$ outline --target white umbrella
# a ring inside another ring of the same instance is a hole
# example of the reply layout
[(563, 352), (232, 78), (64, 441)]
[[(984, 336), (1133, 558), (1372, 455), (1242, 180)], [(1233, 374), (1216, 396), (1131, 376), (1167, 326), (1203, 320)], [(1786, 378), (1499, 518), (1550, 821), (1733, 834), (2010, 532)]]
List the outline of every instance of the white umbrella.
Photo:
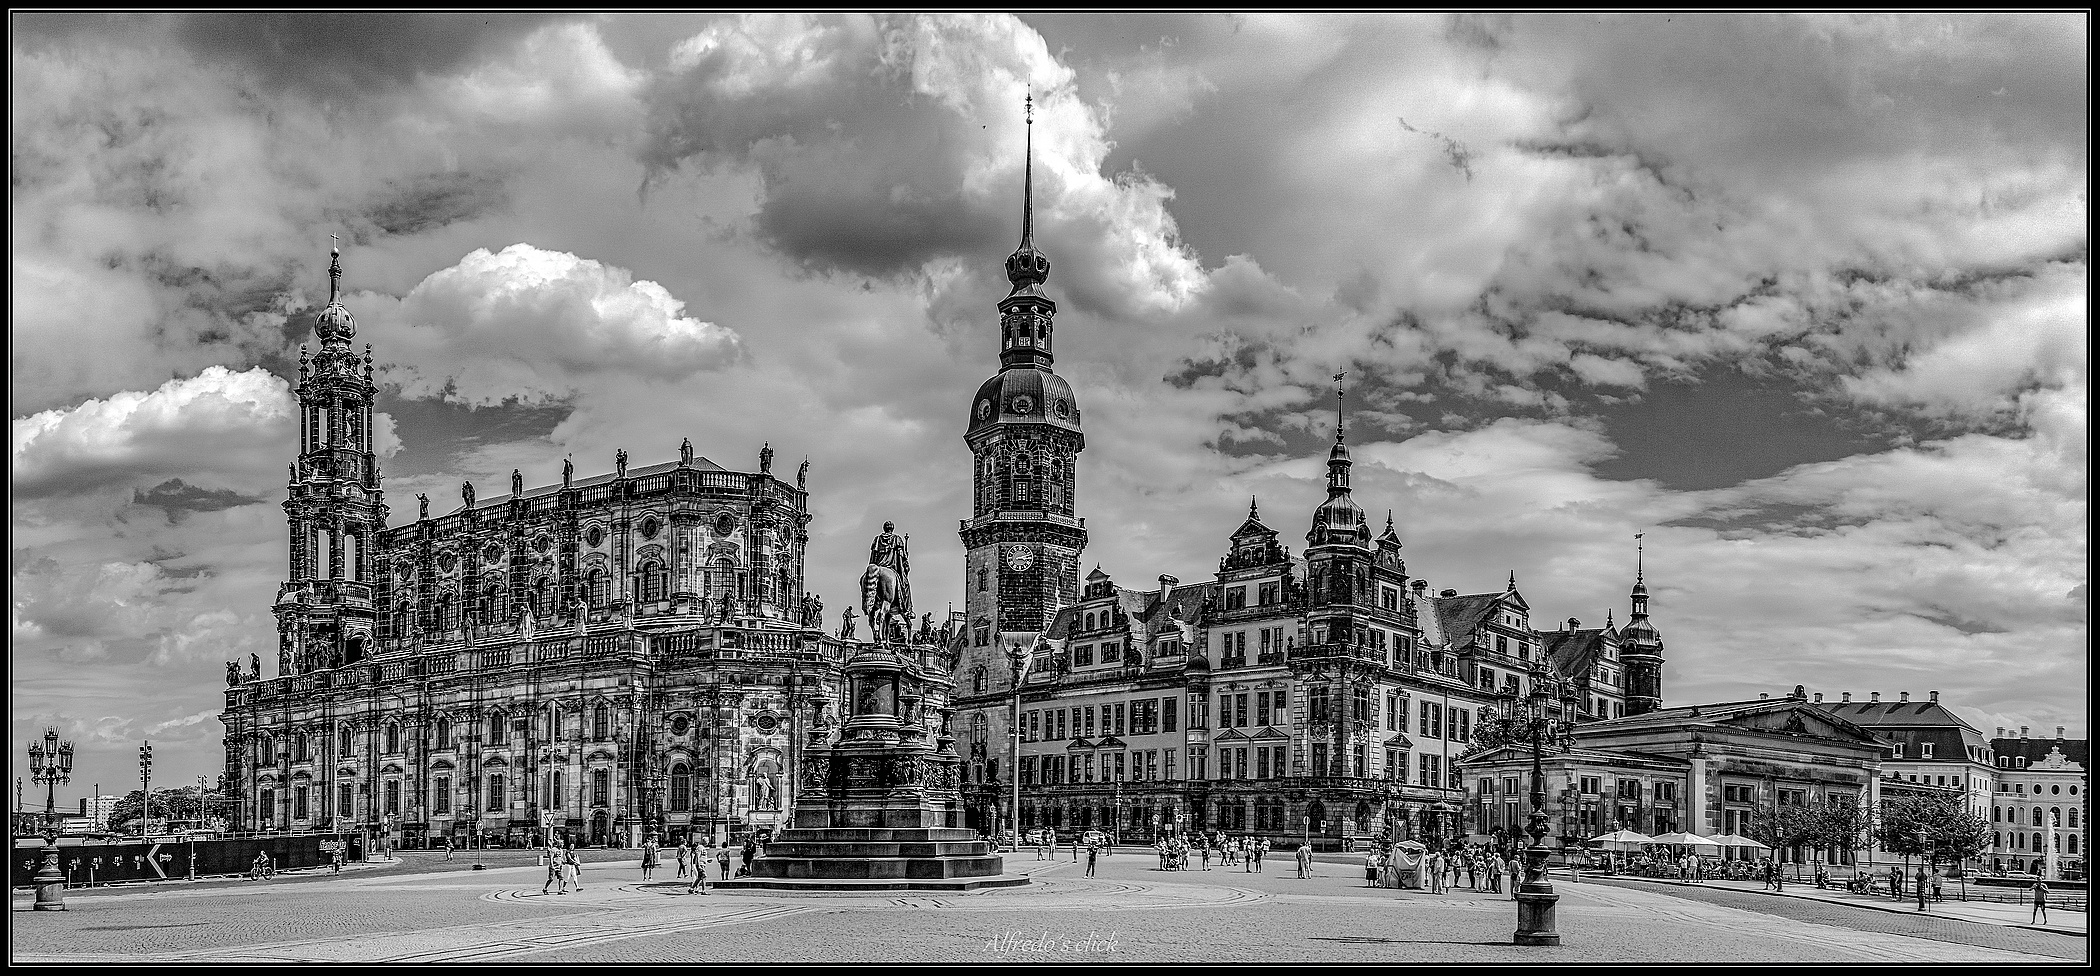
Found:
[(1622, 829), (1590, 839), (1588, 843), (1603, 844), (1613, 850), (1628, 850), (1642, 845), (1656, 843), (1655, 839), (1643, 834), (1627, 830)]
[(1710, 841), (1724, 847), (1737, 848), (1746, 848), (1756, 850), (1771, 850), (1768, 846), (1747, 837), (1738, 834), (1731, 833), (1714, 836)]
[(1654, 836), (1654, 843), (1669, 845), (1719, 849), (1722, 845), (1717, 839), (1688, 832), (1674, 832)]

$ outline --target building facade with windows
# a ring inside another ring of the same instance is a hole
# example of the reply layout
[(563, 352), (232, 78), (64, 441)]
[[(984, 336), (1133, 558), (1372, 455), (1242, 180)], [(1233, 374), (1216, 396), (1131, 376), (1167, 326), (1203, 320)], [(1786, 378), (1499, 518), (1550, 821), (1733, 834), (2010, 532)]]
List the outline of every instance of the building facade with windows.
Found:
[(1994, 842), (1990, 860), (1995, 869), (2045, 874), (2050, 853), (2056, 853), (2062, 876), (2085, 878), (2089, 844), (2089, 739), (2067, 739), (2060, 725), (2052, 738), (2030, 738), (2025, 726), (2014, 737), (2001, 727), (1990, 743), (1995, 775), (1991, 814)]
[[(1571, 681), (1570, 712), (1598, 719), (1660, 706), (1662, 642), (1646, 619), (1647, 590), (1637, 577), (1628, 629), (1537, 631), (1513, 573), (1501, 590), (1462, 594), (1409, 574), (1394, 516), (1378, 534), (1350, 491), (1352, 459), (1339, 426), (1328, 459), (1326, 498), (1309, 506), (1305, 548), (1293, 554), (1254, 506), (1227, 539), (1215, 577), (1190, 583), (1162, 574), (1156, 588), (1124, 589), (1097, 567), (1082, 583), (1078, 573), (1088, 536), (1077, 489), (1082, 418), (1071, 386), (1053, 372), (1054, 303), (1043, 290), (1051, 262), (1034, 244), (1025, 189), (1023, 241), (1005, 265), (1012, 292), (999, 303), (1002, 359), (970, 403), (963, 437), (974, 458), (973, 511), (959, 526), (967, 556), (956, 696), (970, 826), (1010, 830), (1010, 791), (1019, 777), (1021, 828), (1109, 829), (1129, 839), (1194, 828), (1310, 838), (1326, 847), (1382, 829), (1442, 835), (1458, 830), (1464, 796), (1454, 768), (1484, 710), (1508, 695), (1525, 694), (1533, 668), (1554, 668)], [(1029, 668), (1017, 688), (1013, 663), (1025, 657)]]
[(424, 497), (413, 520), (391, 525), (371, 438), (374, 385), (370, 347), (355, 355), (353, 317), (336, 298), (340, 259), (331, 265), (331, 300), (314, 321), (320, 352), (300, 362), (301, 433), (286, 503), (289, 570), (272, 609), (280, 625), (276, 674), (265, 678), (261, 660), (229, 663), (225, 708), (225, 781), (240, 800), (237, 829), (380, 831), (409, 846), (473, 837), (523, 842), (551, 827), (591, 843), (636, 844), (645, 833), (711, 832), (771, 824), (791, 808), (797, 730), (817, 689), (836, 687), (839, 642), (821, 632), (821, 605), (802, 585), (807, 511), (806, 464), (793, 485), (773, 476), (769, 446), (756, 473), (729, 471), (681, 446), (678, 459), (631, 469), (622, 449), (610, 474), (575, 479), (566, 461), (562, 484), (528, 489), (515, 471), (507, 495), (479, 499), (469, 482), (457, 507), (434, 515)]

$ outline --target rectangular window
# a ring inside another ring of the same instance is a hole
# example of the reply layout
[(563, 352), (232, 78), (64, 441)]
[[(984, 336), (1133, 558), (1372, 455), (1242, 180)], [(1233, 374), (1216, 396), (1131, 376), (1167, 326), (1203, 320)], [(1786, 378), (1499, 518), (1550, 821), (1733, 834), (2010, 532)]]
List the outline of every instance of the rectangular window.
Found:
[(1102, 663), (1113, 663), (1121, 660), (1122, 645), (1120, 641), (1110, 641), (1102, 644), (1100, 658)]
[(309, 791), (307, 787), (294, 785), (293, 790), (293, 818), (297, 820), (307, 819), (309, 815)]
[(1173, 697), (1160, 699), (1162, 723), (1162, 730), (1167, 733), (1173, 733), (1177, 731), (1176, 715), (1178, 701)]
[(1439, 756), (1424, 754), (1419, 757), (1420, 784), (1429, 787), (1436, 787), (1440, 785)]
[(1440, 704), (1426, 701), (1421, 704), (1421, 721), (1420, 732), (1424, 737), (1439, 738), (1439, 733), (1443, 723), (1442, 709)]
[(1396, 588), (1390, 587), (1382, 587), (1380, 598), (1380, 605), (1382, 609), (1392, 611), (1397, 609), (1398, 601), (1398, 592)]
[(1249, 694), (1243, 693), (1234, 696), (1234, 726), (1243, 728), (1248, 726), (1249, 712)]
[(1280, 602), (1280, 587), (1278, 582), (1266, 582), (1259, 585), (1259, 604), (1264, 605), (1270, 605)]
[(1583, 776), (1580, 780), (1580, 792), (1585, 795), (1595, 795), (1601, 793), (1601, 777)]
[(1248, 759), (1248, 748), (1243, 747), (1232, 750), (1235, 754), (1235, 762), (1236, 778), (1244, 780), (1249, 778)]
[(1176, 750), (1164, 750), (1164, 773), (1165, 779), (1171, 781), (1177, 777), (1175, 768), (1176, 758)]
[(1270, 692), (1256, 692), (1256, 724), (1263, 726), (1271, 725)]
[(1263, 779), (1270, 778), (1270, 757), (1266, 748), (1256, 750), (1256, 778)]
[(1074, 660), (1075, 666), (1087, 666), (1093, 663), (1094, 644), (1082, 644), (1074, 648)]
[(1462, 709), (1457, 711), (1459, 719), (1457, 741), (1464, 742), (1470, 741), (1470, 733), (1471, 711)]
[(1126, 710), (1125, 703), (1119, 702), (1114, 704), (1114, 734), (1121, 735), (1126, 735)]
[(1934, 758), (1933, 743), (1919, 743), (1920, 754), (1920, 758), (1924, 760), (1930, 760)]
[(1904, 744), (1900, 742), (1896, 742), (1892, 744), (1893, 758), (1900, 759), (1904, 758)]
[(1035, 785), (1038, 769), (1038, 756), (1022, 756), (1022, 784), (1027, 785)]
[(1114, 765), (1113, 780), (1119, 781), (1125, 778), (1125, 753), (1119, 751), (1113, 754), (1114, 758)]

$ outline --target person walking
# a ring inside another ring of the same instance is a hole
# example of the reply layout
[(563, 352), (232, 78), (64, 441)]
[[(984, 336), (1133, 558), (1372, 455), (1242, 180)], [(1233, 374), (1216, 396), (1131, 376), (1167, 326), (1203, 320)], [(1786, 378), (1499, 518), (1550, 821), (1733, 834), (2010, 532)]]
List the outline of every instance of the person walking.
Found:
[(1310, 872), (1311, 864), (1311, 848), (1302, 841), (1296, 852), (1296, 858), (1298, 870), (1298, 878), (1308, 880), (1311, 876)]
[(1098, 854), (1098, 846), (1094, 844), (1089, 844), (1086, 849), (1087, 853), (1084, 872), (1084, 876), (1088, 878), (1094, 878)]
[(454, 850), (452, 838), (448, 836), (444, 840), (444, 860), (450, 861)]
[(2048, 921), (2047, 911), (2048, 907), (2048, 887), (2043, 879), (2037, 878), (2031, 890), (2032, 899), (2031, 924), (2038, 922), (2046, 925)]
[(717, 849), (717, 859), (719, 871), (718, 880), (729, 880), (732, 876), (730, 867), (732, 856), (729, 843), (725, 840), (722, 846)]
[(1199, 854), (1201, 871), (1210, 871), (1211, 847), (1207, 840), (1199, 840)]
[(574, 847), (564, 848), (562, 860), (567, 879), (571, 887), (579, 893), (583, 890), (580, 873), (581, 869), (580, 856)]
[(1523, 876), (1523, 866), (1520, 855), (1515, 852), (1511, 852), (1507, 863), (1509, 879), (1509, 890), (1510, 900), (1515, 901)]
[(550, 841), (543, 851), (541, 859), (546, 867), (546, 876), (543, 882), (542, 895), (549, 894), (549, 889), (558, 886), (560, 894), (567, 894), (567, 878), (565, 868), (564, 850)]
[(653, 835), (644, 840), (641, 865), (642, 879), (645, 883), (652, 879), (653, 872), (659, 862), (659, 845)]
[(705, 841), (693, 841), (692, 845), (694, 854), (692, 875), (687, 887), (687, 894), (696, 892), (704, 894), (710, 893), (706, 890), (706, 864), (710, 858), (708, 848)]
[(1480, 877), (1477, 860), (1474, 853), (1470, 848), (1464, 852), (1464, 872), (1466, 876), (1468, 885), (1476, 893), (1480, 891)]
[(755, 838), (748, 838), (741, 851), (741, 868), (738, 876), (746, 876), (750, 874), (753, 862), (758, 853), (758, 847)]
[(1443, 857), (1441, 852), (1432, 851), (1425, 858), (1423, 864), (1424, 873), (1428, 879), (1430, 893), (1435, 894), (1443, 892)]
[(1923, 911), (1927, 909), (1927, 870), (1921, 863), (1915, 874), (1915, 882), (1917, 910)]
[(681, 839), (675, 853), (676, 861), (677, 879), (683, 879), (687, 877), (691, 855), (691, 838)]

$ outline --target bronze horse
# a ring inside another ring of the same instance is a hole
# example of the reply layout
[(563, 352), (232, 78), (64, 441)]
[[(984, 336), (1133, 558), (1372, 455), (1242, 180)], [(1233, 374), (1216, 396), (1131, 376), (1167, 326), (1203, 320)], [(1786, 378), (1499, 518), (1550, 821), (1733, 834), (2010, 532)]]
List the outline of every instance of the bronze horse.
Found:
[(901, 581), (897, 573), (888, 567), (870, 564), (861, 577), (862, 608), (869, 622), (871, 639), (880, 642), (902, 641), (909, 626), (910, 607), (902, 602)]

